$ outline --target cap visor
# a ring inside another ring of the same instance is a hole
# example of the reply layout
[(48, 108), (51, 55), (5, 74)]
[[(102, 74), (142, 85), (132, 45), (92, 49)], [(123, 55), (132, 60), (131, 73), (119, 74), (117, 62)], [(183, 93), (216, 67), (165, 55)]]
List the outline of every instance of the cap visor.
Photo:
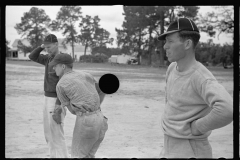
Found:
[(49, 66), (53, 66), (52, 67), (58, 64), (57, 63), (57, 62), (53, 60), (53, 62), (52, 60), (49, 64)]
[(50, 44), (54, 42), (52, 42), (43, 42), (43, 44)]
[(173, 31), (169, 31), (162, 34), (157, 38), (160, 42), (160, 40), (165, 40), (166, 35), (169, 34), (174, 33), (180, 31), (178, 30), (171, 30)]
[(42, 43), (44, 44), (48, 44), (57, 43), (55, 42), (50, 42), (46, 41)]

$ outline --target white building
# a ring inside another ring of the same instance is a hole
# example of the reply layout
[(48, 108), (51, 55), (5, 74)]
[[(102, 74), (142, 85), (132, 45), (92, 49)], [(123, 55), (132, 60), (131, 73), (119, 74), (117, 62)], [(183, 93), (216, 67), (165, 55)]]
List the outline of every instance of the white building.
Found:
[[(31, 60), (28, 57), (28, 55), (31, 53), (26, 53), (24, 56), (24, 53), (20, 50), (19, 50), (17, 46), (20, 39), (16, 39), (13, 43), (11, 48), (10, 51), (11, 52), (8, 58), (8, 59), (25, 60)], [(66, 48), (65, 49), (62, 43), (64, 39), (62, 38), (60, 38), (58, 39), (59, 51), (63, 53), (67, 53), (71, 55), (72, 57), (72, 48), (70, 44), (66, 44)], [(74, 49), (74, 55), (77, 62), (82, 54), (83, 56), (84, 54), (85, 47), (81, 45), (77, 44), (75, 44)], [(30, 44), (27, 39), (22, 39), (21, 41), (24, 45), (29, 46)], [(91, 49), (87, 47), (86, 54), (87, 55), (91, 54)], [(44, 49), (41, 53), (42, 54), (47, 54), (47, 51), (46, 53)]]
[[(17, 59), (22, 60), (30, 60), (28, 57), (28, 55), (31, 53), (28, 53), (24, 55), (24, 53), (20, 50), (17, 48), (17, 46), (19, 42), (20, 39), (17, 39), (13, 42), (12, 47), (10, 50), (9, 48), (10, 54), (8, 58), (9, 59), (14, 59), (19, 60)], [(30, 46), (30, 44), (27, 39), (24, 39), (20, 41), (26, 46)]]
[[(75, 45), (74, 48), (74, 56), (76, 61), (79, 61), (80, 56), (84, 55), (85, 46), (83, 46), (79, 44), (73, 44)], [(65, 53), (67, 53), (71, 55), (72, 57), (72, 48), (71, 44), (66, 44), (66, 47), (68, 48), (65, 49), (62, 44), (62, 43), (64, 40), (63, 38), (59, 38), (58, 40), (59, 48), (60, 52)], [(89, 46), (86, 51), (86, 55), (90, 55), (91, 53), (91, 49)]]
[(113, 55), (109, 58), (109, 62), (112, 63), (117, 63), (117, 59), (118, 55)]
[(131, 60), (131, 59), (135, 59), (135, 57), (130, 55), (122, 54), (120, 55), (113, 55), (109, 58), (109, 62), (112, 63), (125, 64), (129, 63), (127, 62)]

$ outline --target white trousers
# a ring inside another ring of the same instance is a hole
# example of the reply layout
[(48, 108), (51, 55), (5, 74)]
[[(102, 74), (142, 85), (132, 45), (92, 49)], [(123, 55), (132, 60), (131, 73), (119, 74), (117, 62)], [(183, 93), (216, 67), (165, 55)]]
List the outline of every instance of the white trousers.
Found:
[(67, 147), (65, 142), (64, 133), (63, 126), (64, 128), (64, 120), (66, 113), (66, 108), (64, 107), (61, 114), (61, 118), (62, 122), (61, 124), (58, 124), (53, 120), (52, 115), (53, 110), (54, 112), (55, 106), (56, 98), (52, 97), (48, 97), (44, 96), (44, 101), (45, 101), (43, 109), (43, 117), (44, 133), (46, 141), (49, 147), (50, 154), (50, 158), (68, 158), (68, 154)]

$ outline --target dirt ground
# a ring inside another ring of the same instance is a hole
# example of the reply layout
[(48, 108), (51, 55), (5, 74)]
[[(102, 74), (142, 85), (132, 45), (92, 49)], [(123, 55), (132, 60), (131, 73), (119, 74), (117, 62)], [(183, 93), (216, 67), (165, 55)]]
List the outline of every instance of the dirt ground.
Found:
[[(83, 70), (93, 74), (98, 80), (104, 73), (113, 73), (120, 79), (120, 86), (118, 91), (111, 95), (107, 95), (101, 106), (103, 114), (108, 118), (109, 129), (106, 133), (105, 138), (96, 154), (96, 158), (157, 158), (163, 146), (163, 133), (160, 126), (160, 121), (164, 106), (164, 96), (165, 76), (166, 68), (155, 68), (118, 65), (120, 66), (112, 66), (108, 64), (74, 64), (74, 70)], [(5, 158), (42, 158), (49, 157), (48, 148), (44, 137), (43, 128), (43, 116), (42, 112), (44, 96), (43, 88), (44, 68), (45, 67), (32, 62), (26, 62), (6, 61), (6, 82), (5, 129)], [(209, 138), (213, 151), (213, 158), (225, 157), (226, 158), (233, 158), (233, 123), (222, 128), (213, 131)], [(233, 96), (233, 70), (228, 70), (220, 68), (209, 68), (221, 84), (226, 88), (229, 93)], [(70, 154), (71, 148), (71, 144), (73, 129), (75, 121), (75, 116), (68, 111), (65, 120), (65, 124), (64, 128), (67, 146)]]

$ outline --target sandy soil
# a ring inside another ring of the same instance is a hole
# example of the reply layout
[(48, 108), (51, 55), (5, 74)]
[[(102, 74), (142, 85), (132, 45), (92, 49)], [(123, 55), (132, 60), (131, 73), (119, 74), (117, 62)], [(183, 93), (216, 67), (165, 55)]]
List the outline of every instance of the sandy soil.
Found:
[[(140, 73), (138, 68), (125, 70), (121, 69), (110, 72), (115, 74), (120, 78), (120, 88), (115, 94), (107, 95), (101, 106), (103, 114), (108, 118), (109, 129), (106, 133), (105, 138), (96, 155), (96, 158), (157, 158), (163, 146), (163, 134), (160, 127), (160, 120), (164, 107), (164, 77), (159, 78), (152, 78), (154, 74), (150, 72)], [(6, 113), (5, 140), (5, 152), (6, 158), (12, 158), (16, 157), (23, 158), (38, 158), (49, 157), (48, 148), (44, 137), (42, 112), (43, 102), (43, 83), (44, 67), (15, 65), (6, 63), (6, 104), (5, 109)], [(228, 158), (233, 158), (233, 122), (225, 127), (213, 131), (209, 138), (211, 144), (213, 149), (213, 158), (223, 157)], [(67, 146), (70, 154), (72, 136), (75, 120), (75, 116), (68, 111), (65, 120), (65, 124), (64, 128)], [(233, 77), (225, 75), (217, 70), (214, 74), (222, 85), (226, 88), (231, 95), (233, 95)], [(106, 68), (102, 70), (98, 69), (84, 68), (98, 78), (103, 74), (109, 72)], [(136, 73), (130, 75), (138, 78), (122, 78), (130, 76), (129, 71)]]

